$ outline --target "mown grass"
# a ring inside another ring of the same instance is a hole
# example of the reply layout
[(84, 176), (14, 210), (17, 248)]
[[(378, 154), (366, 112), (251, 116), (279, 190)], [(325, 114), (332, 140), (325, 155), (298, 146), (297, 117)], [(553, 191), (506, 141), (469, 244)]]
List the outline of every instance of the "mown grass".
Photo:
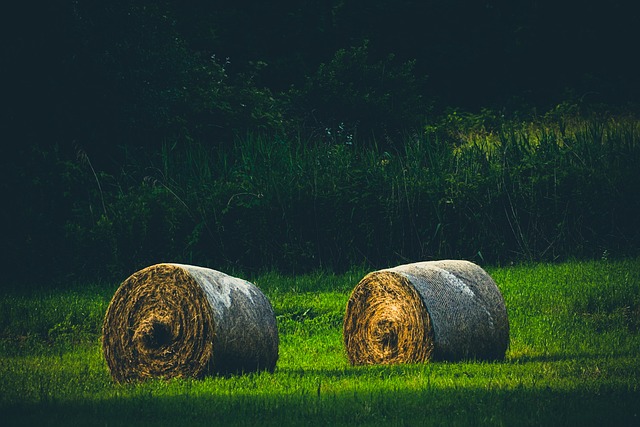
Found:
[(640, 258), (620, 261), (575, 262), (486, 268), (501, 288), (507, 304), (511, 328), (511, 341), (506, 360), (498, 363), (475, 362), (363, 367), (350, 367), (342, 345), (342, 316), (351, 289), (367, 271), (358, 269), (339, 275), (322, 272), (296, 277), (267, 274), (249, 278), (268, 294), (276, 312), (281, 339), (279, 364), (275, 372), (226, 377), (149, 381), (141, 384), (115, 385), (111, 380), (100, 350), (99, 325), (116, 285), (86, 287), (40, 293), (15, 291), (0, 297), (1, 320), (0, 329), (0, 410), (7, 425), (65, 424), (90, 425), (454, 425), (628, 425), (639, 424), (640, 392)]

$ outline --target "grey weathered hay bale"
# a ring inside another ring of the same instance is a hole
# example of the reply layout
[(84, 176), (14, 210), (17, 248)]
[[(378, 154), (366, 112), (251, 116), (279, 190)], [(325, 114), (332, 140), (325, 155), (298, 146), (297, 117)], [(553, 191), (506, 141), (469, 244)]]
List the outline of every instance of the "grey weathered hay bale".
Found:
[(260, 370), (274, 370), (278, 356), (279, 339), (274, 311), (265, 296), (253, 283), (210, 269), (182, 264), (157, 264), (134, 273), (121, 284), (111, 301), (106, 313), (103, 325), (103, 352), (112, 376), (116, 383), (155, 377), (201, 377), (207, 374), (245, 372)]
[(488, 360), (504, 359), (509, 342), (509, 324), (504, 300), (495, 282), (482, 268), (468, 261), (454, 260), (444, 260), (403, 265), (367, 274), (355, 287), (348, 301), (343, 327), (343, 337), (349, 360), (353, 364), (384, 364), (425, 362), (432, 359), (437, 360), (481, 359)]

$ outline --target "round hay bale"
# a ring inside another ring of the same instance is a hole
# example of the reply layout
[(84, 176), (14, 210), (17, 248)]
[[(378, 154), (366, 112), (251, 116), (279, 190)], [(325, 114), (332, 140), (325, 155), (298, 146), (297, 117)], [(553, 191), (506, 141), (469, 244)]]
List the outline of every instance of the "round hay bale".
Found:
[(343, 326), (343, 338), (349, 360), (353, 365), (411, 363), (426, 362), (433, 359), (452, 361), (467, 359), (495, 360), (504, 358), (509, 342), (509, 324), (504, 300), (495, 282), (482, 268), (468, 261), (454, 260), (446, 260), (409, 264), (369, 273), (356, 285), (348, 301)]
[(224, 374), (265, 370), (274, 371), (277, 359), (279, 340), (275, 316), (269, 301), (253, 283), (210, 269), (182, 264), (157, 264), (136, 272), (122, 283), (109, 304), (103, 324), (102, 337), (103, 352), (113, 379), (118, 383), (155, 377), (169, 378), (178, 377), (201, 377), (207, 374)]

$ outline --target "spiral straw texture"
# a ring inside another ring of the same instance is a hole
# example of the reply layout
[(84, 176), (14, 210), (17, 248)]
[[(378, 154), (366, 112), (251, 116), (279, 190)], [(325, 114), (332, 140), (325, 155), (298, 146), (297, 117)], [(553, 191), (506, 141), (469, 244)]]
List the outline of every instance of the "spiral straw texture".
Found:
[(504, 358), (509, 342), (509, 323), (503, 297), (493, 279), (480, 267), (468, 261), (446, 260), (408, 264), (367, 274), (355, 287), (347, 304), (343, 328), (343, 338), (349, 360), (353, 365), (372, 364), (417, 363), (432, 360), (450, 360), (473, 359), (494, 360)]
[(105, 316), (102, 334), (103, 352), (113, 379), (118, 383), (149, 378), (201, 377), (207, 374), (246, 372), (260, 370), (274, 370), (278, 356), (279, 341), (275, 316), (269, 301), (256, 286), (246, 281), (211, 269), (181, 264), (157, 264), (134, 273), (121, 284), (111, 301)]

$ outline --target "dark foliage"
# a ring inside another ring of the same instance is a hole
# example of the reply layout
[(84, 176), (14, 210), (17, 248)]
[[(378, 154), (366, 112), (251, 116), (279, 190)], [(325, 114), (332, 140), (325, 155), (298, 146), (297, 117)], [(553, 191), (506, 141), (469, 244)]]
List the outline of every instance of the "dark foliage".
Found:
[[(625, 0), (596, 5), (580, 2), (524, 1), (452, 2), (311, 0), (268, 3), (245, 0), (226, 5), (210, 2), (61, 0), (38, 4), (14, 2), (3, 9), (1, 30), (2, 84), (0, 185), (6, 200), (0, 219), (4, 241), (2, 259), (15, 276), (37, 272), (33, 280), (94, 275), (121, 276), (158, 260), (187, 260), (203, 264), (292, 270), (325, 267), (342, 268), (351, 263), (387, 264), (392, 259), (420, 259), (444, 256), (483, 257), (497, 262), (526, 258), (592, 255), (605, 249), (624, 253), (636, 251), (637, 175), (627, 162), (637, 158), (637, 135), (616, 135), (617, 147), (601, 143), (603, 132), (636, 132), (623, 127), (608, 128), (597, 119), (568, 146), (557, 135), (532, 150), (521, 134), (504, 127), (499, 114), (524, 118), (569, 99), (574, 106), (589, 104), (633, 114), (640, 96), (640, 72), (634, 55), (639, 34), (637, 5)], [(479, 116), (486, 132), (500, 133), (500, 160), (469, 151), (460, 158), (456, 129), (469, 129), (448, 107), (474, 112), (490, 107)]]

